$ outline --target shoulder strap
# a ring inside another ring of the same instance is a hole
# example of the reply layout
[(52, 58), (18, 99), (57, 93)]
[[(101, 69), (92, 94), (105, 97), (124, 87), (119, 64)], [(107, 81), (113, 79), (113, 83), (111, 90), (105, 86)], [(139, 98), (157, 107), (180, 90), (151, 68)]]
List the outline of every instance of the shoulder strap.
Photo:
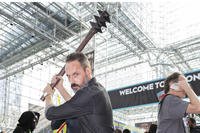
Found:
[(159, 112), (158, 110), (159, 114), (164, 100), (168, 95), (171, 95), (169, 94), (165, 94), (165, 95), (159, 103), (160, 107), (159, 105)]

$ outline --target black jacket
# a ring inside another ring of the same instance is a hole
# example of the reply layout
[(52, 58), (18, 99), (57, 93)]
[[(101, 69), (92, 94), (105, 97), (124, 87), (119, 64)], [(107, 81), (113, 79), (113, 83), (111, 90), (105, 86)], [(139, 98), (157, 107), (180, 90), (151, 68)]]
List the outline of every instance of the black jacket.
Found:
[(56, 106), (49, 107), (46, 112), (46, 115), (47, 119), (52, 120), (52, 128), (54, 129), (58, 128), (63, 121), (66, 121), (68, 126), (67, 127), (68, 130), (67, 133), (112, 133), (114, 132), (113, 127), (113, 120), (112, 109), (110, 99), (108, 94), (104, 88), (101, 84), (97, 83), (95, 78), (93, 78), (87, 83), (89, 84), (85, 87), (76, 92), (76, 94), (68, 101), (61, 105), (56, 107)]

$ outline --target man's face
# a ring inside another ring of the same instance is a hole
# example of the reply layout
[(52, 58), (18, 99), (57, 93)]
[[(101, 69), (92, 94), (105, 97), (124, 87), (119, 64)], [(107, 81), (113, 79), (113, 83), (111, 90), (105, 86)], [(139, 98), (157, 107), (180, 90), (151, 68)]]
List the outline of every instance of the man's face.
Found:
[(71, 83), (71, 87), (75, 92), (79, 90), (81, 88), (89, 81), (88, 76), (88, 72), (87, 74), (86, 70), (83, 69), (79, 61), (75, 60), (76, 61), (67, 62), (65, 68), (66, 76), (67, 76), (70, 83)]

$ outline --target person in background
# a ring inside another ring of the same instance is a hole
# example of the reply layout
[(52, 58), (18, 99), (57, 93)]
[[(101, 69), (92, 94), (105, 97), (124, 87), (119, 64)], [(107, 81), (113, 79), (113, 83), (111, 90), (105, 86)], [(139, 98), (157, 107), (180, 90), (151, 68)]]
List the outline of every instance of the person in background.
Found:
[[(188, 83), (187, 80), (184, 75), (176, 72), (167, 77), (165, 81), (164, 88), (165, 92), (165, 96), (161, 101), (159, 105), (158, 118), (158, 122), (157, 133), (187, 133), (189, 132), (189, 128), (188, 128), (186, 119), (187, 113), (200, 113), (200, 102), (196, 94), (195, 94), (193, 90)], [(187, 95), (190, 101), (190, 102), (185, 101), (181, 100)]]
[(116, 128), (114, 132), (115, 133), (122, 133), (122, 131), (120, 129)]
[(157, 127), (157, 125), (155, 124), (151, 124), (149, 128), (149, 129), (148, 133), (156, 133)]
[(190, 133), (200, 133), (200, 127), (199, 129), (196, 125), (196, 120), (194, 118), (190, 117), (188, 121), (188, 124), (190, 129)]
[(101, 84), (97, 82), (96, 78), (92, 77), (92, 72), (90, 64), (87, 58), (83, 53), (76, 52), (67, 56), (65, 68), (65, 72), (68, 79), (71, 84), (71, 87), (76, 94), (72, 97), (69, 95), (63, 85), (63, 81), (62, 77), (56, 76), (53, 77), (52, 81), (54, 84), (59, 77), (60, 80), (56, 87), (65, 100), (66, 102), (58, 106), (54, 106), (52, 100), (52, 96), (54, 91), (49, 84), (44, 88), (44, 93), (48, 93), (45, 99), (46, 106), (45, 113), (47, 119), (52, 121), (52, 129), (57, 129), (63, 122), (67, 122), (67, 133), (114, 133), (113, 123), (113, 119), (112, 108), (109, 96), (106, 90)]
[(36, 127), (36, 126), (38, 123), (40, 115), (38, 112), (32, 111), (25, 111), (27, 112), (23, 112), (18, 121), (18, 123), (16, 127), (17, 128), (15, 128), (13, 133), (32, 133)]
[(124, 133), (130, 133), (132, 132), (128, 129), (124, 129), (123, 132)]

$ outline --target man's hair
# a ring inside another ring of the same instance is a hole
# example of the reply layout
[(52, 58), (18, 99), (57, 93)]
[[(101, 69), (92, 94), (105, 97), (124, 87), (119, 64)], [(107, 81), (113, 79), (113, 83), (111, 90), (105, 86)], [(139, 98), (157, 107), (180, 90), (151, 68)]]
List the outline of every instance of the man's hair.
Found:
[(34, 120), (35, 118), (38, 123), (39, 119), (40, 115), (38, 112), (32, 111), (27, 111), (23, 112), (18, 121), (20, 123), (17, 125), (21, 127), (25, 130), (29, 130), (33, 131), (34, 130), (36, 125), (34, 124), (38, 124), (33, 122), (35, 121)]
[(157, 125), (155, 124), (151, 124), (149, 128), (149, 133), (156, 133), (157, 127)]
[(180, 73), (176, 72), (172, 73), (174, 74), (169, 75), (165, 81), (164, 82), (164, 90), (165, 94), (168, 93), (170, 88), (169, 83), (172, 81), (176, 82), (178, 79), (179, 75), (182, 75)]
[(196, 124), (196, 120), (194, 118), (190, 117), (189, 120), (192, 124)]
[(125, 129), (124, 128), (123, 133), (131, 133), (129, 129)]
[(88, 67), (91, 68), (90, 63), (87, 57), (85, 57), (87, 56), (80, 52), (75, 52), (70, 54), (69, 54), (66, 59), (66, 62), (76, 61), (75, 60), (79, 61), (81, 65), (84, 69)]

